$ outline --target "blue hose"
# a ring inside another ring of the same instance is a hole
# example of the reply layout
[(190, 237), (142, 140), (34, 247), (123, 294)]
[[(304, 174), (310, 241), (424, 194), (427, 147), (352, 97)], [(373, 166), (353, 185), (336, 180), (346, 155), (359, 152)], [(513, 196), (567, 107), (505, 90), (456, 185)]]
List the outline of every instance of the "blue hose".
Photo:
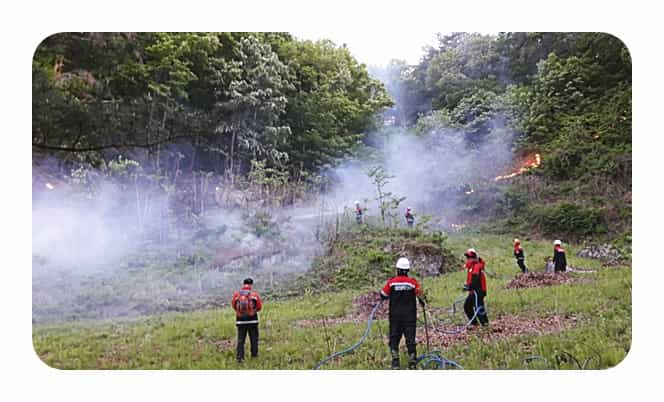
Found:
[(319, 362), (314, 366), (314, 370), (318, 369), (323, 365), (335, 358), (351, 352), (359, 347), (365, 340), (369, 334), (373, 321), (376, 312), (383, 300), (379, 300), (374, 306), (369, 316), (366, 329), (364, 333), (360, 339), (356, 343), (345, 349), (341, 351), (336, 352), (325, 358)]
[[(424, 368), (446, 369), (448, 367), (463, 369), (463, 367), (456, 362), (443, 357), (438, 350), (435, 350), (418, 356), (416, 365), (420, 365)], [(334, 353), (320, 361), (314, 366), (314, 370), (318, 370), (323, 365), (327, 363), (331, 360), (351, 352), (358, 348), (364, 342), (368, 336), (377, 310), (383, 300), (379, 300), (374, 306), (369, 315), (367, 326), (363, 335), (356, 343), (345, 349)], [(473, 292), (475, 299), (475, 311), (473, 316), (461, 329), (453, 331), (448, 331), (437, 329), (437, 331), (449, 334), (455, 334), (460, 333), (468, 327), (482, 310), (482, 306), (478, 306), (478, 297), (476, 292)], [(452, 305), (452, 314), (456, 313), (456, 305), (465, 299), (465, 296), (456, 300)]]
[(435, 350), (428, 353), (418, 356), (416, 362), (417, 365), (421, 365), (423, 369), (433, 368), (438, 369), (445, 369), (449, 366), (454, 368), (463, 369), (463, 367), (456, 362), (448, 359), (441, 355), (439, 350)]
[[(478, 306), (478, 297), (477, 292), (474, 291), (473, 294), (475, 298), (475, 304), (476, 308), (475, 308), (473, 316), (469, 320), (468, 322), (459, 329), (451, 331), (442, 329), (438, 329), (434, 328), (435, 331), (440, 332), (446, 334), (458, 334), (466, 330), (472, 323), (476, 318), (479, 313), (483, 310), (483, 306)], [(456, 305), (462, 301), (465, 300), (465, 296), (454, 301), (452, 305), (452, 315), (456, 313)]]

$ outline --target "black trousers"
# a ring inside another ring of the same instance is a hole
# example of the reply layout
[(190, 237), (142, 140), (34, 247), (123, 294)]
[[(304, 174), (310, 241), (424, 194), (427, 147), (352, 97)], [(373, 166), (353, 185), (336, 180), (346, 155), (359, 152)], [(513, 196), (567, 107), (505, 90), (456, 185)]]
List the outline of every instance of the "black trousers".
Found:
[(525, 261), (521, 259), (517, 259), (517, 264), (521, 270), (523, 274), (527, 272), (527, 268), (525, 264)]
[[(484, 303), (484, 292), (482, 291), (477, 292), (477, 300), (478, 306), (475, 305), (475, 298), (474, 291), (471, 291), (465, 301), (464, 306), (464, 310), (469, 320), (473, 317), (472, 325), (478, 325), (478, 321), (484, 325), (488, 324), (488, 317), (486, 314)], [(477, 317), (473, 318), (477, 306), (481, 307), (481, 311), (477, 315)]]
[(258, 354), (258, 343), (259, 337), (258, 324), (245, 324), (241, 325), (237, 325), (238, 331), (237, 354), (237, 360), (244, 360), (245, 346), (245, 341), (248, 332), (250, 341), (251, 356), (255, 358)]
[(402, 335), (405, 336), (407, 350), (410, 355), (416, 353), (416, 321), (390, 320), (389, 329), (389, 345), (391, 350), (398, 350)]

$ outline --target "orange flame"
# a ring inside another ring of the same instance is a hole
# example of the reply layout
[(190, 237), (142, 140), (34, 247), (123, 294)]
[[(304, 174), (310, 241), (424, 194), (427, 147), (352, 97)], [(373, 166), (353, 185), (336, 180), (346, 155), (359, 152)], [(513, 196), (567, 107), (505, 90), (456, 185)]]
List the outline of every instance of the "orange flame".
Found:
[(530, 169), (539, 167), (541, 163), (541, 157), (539, 153), (535, 153), (533, 158), (529, 158), (524, 162), (523, 166), (518, 169), (510, 174), (496, 177), (493, 179), (496, 181), (508, 179), (522, 174)]

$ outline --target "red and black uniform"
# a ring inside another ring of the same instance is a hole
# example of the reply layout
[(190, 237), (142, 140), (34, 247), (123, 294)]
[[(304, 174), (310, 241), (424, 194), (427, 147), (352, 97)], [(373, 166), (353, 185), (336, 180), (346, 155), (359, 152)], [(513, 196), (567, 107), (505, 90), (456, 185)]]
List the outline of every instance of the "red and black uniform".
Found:
[(565, 250), (559, 245), (554, 245), (554, 253), (553, 257), (554, 269), (555, 272), (562, 272), (566, 271), (566, 264), (567, 266), (566, 259)]
[(413, 278), (401, 274), (388, 280), (386, 284), (381, 291), (381, 297), (385, 299), (389, 297), (389, 344), (392, 355), (394, 368), (399, 367), (398, 358), (398, 349), (402, 334), (406, 339), (406, 345), (409, 357), (409, 365), (414, 366), (416, 357), (416, 338), (417, 303), (416, 298), (422, 296), (422, 292), (419, 282)]
[[(467, 279), (464, 288), (470, 291), (469, 295), (466, 299), (464, 305), (464, 310), (469, 319), (473, 319), (472, 325), (478, 325), (477, 319), (483, 325), (489, 324), (484, 303), (484, 299), (487, 293), (486, 277), (484, 272), (485, 266), (485, 261), (479, 258), (477, 259), (467, 259), (465, 266), (467, 273)], [(475, 318), (475, 310), (480, 309)], [(476, 302), (477, 295), (477, 304)]]
[[(262, 301), (258, 293), (252, 290), (252, 286), (245, 283), (239, 291), (234, 292), (231, 302), (232, 307), (236, 312), (236, 324), (238, 329), (237, 360), (241, 362), (244, 358), (244, 346), (247, 334), (249, 334), (251, 349), (251, 356), (256, 357), (258, 353), (258, 340), (259, 336), (258, 325), (258, 316), (257, 312), (262, 309)], [(246, 299), (251, 303), (249, 310), (251, 314), (243, 314), (240, 310), (239, 305), (241, 301)]]
[(514, 247), (514, 257), (516, 258), (517, 264), (523, 273), (526, 273), (528, 270), (525, 264), (525, 254), (523, 250), (523, 249), (519, 243), (517, 243)]
[(406, 210), (405, 215), (406, 220), (409, 227), (412, 227), (414, 223), (415, 218), (411, 211), (410, 210)]
[(362, 208), (358, 205), (357, 204), (355, 208), (356, 218), (356, 222), (359, 224), (361, 224), (363, 219), (363, 213)]

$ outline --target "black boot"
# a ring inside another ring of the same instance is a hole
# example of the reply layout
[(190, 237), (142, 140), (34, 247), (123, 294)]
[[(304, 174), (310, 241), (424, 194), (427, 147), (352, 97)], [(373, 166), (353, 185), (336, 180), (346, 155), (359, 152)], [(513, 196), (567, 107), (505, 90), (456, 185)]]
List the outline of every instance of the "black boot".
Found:
[(409, 369), (416, 369), (417, 359), (416, 353), (409, 353), (408, 356), (409, 357), (408, 366)]
[(392, 359), (391, 368), (396, 370), (400, 369), (400, 363), (399, 354), (398, 350), (392, 349), (391, 348), (391, 353)]

